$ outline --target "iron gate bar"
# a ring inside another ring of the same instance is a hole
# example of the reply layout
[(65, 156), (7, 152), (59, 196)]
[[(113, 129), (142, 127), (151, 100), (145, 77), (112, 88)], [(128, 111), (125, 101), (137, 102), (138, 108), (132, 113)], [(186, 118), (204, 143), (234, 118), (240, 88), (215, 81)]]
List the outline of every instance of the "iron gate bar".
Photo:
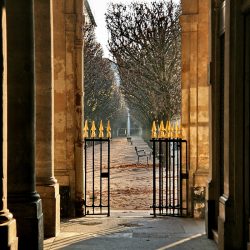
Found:
[[(180, 197), (180, 185), (181, 187), (180, 178), (180, 172), (181, 174), (180, 168), (177, 168), (177, 189), (178, 187), (177, 194), (177, 206), (180, 207), (181, 200)], [(180, 145), (178, 140), (177, 139), (176, 146), (178, 150), (177, 151), (178, 156), (177, 154), (177, 166), (179, 166), (179, 160), (181, 155), (180, 154)], [(180, 210), (178, 210), (178, 211), (180, 215)]]
[(94, 169), (95, 162), (94, 159), (95, 161), (94, 155), (95, 149), (94, 151), (95, 145), (95, 141), (92, 141), (92, 150), (93, 148), (92, 153), (93, 151), (92, 160), (92, 169), (93, 167), (92, 172), (92, 202), (93, 214), (94, 212), (94, 207), (95, 205), (94, 206), (95, 201), (95, 197), (94, 182), (94, 176), (95, 178)]
[(173, 174), (172, 172), (173, 176), (173, 182), (172, 180), (173, 184), (173, 205), (172, 203), (173, 208), (173, 212), (175, 215), (175, 147), (174, 149), (175, 145), (175, 141), (173, 141), (172, 151), (173, 165)]
[(84, 215), (86, 215), (86, 199), (87, 187), (86, 182), (87, 170), (86, 165), (87, 167), (87, 142), (85, 138), (84, 143), (84, 174), (85, 172), (84, 179), (84, 204), (85, 208), (84, 211)]
[(101, 154), (102, 150), (102, 141), (100, 141), (100, 211), (102, 214), (102, 206), (101, 208), (102, 200), (102, 194), (101, 196), (102, 192), (102, 177), (103, 179), (102, 170), (102, 152)]
[(171, 198), (172, 200), (171, 193), (172, 193), (171, 190), (171, 177), (172, 179), (171, 172), (171, 147), (170, 143), (166, 143), (168, 146), (168, 154), (166, 155), (167, 159), (166, 162), (167, 160), (169, 164), (168, 167), (168, 171), (169, 175), (168, 176), (169, 186), (167, 188), (168, 191), (166, 192), (169, 192), (169, 201), (168, 199), (166, 203), (167, 203), (166, 213), (167, 213), (169, 208), (171, 208)]
[[(84, 187), (85, 192), (84, 197), (85, 195), (84, 204), (85, 208), (84, 213), (85, 217), (87, 215), (105, 215), (110, 216), (110, 138), (105, 139), (103, 138), (85, 138), (85, 148), (84, 146), (85, 154), (85, 189)], [(92, 198), (92, 204), (88, 206), (87, 199), (87, 145), (89, 141), (92, 146)], [(99, 205), (95, 205), (95, 146), (99, 141), (100, 149), (100, 198), (99, 202), (100, 201)], [(108, 151), (108, 152), (107, 172), (103, 172), (103, 143), (107, 141)], [(107, 192), (108, 194), (107, 201), (107, 205), (103, 205), (102, 203), (103, 201), (102, 197), (103, 191), (103, 178), (107, 178), (108, 182)], [(87, 212), (87, 208), (92, 208), (92, 213)], [(107, 213), (103, 212), (102, 208), (107, 208)], [(96, 213), (94, 209), (99, 208), (100, 212)]]
[[(188, 174), (187, 149), (187, 141), (178, 138), (174, 139), (152, 139), (153, 147), (153, 212), (154, 218), (157, 215), (165, 216), (163, 215), (178, 216), (188, 216)], [(185, 168), (183, 168), (182, 163), (183, 146), (185, 146), (186, 151), (185, 152), (186, 159)], [(185, 188), (186, 194), (185, 207), (183, 207), (183, 191), (184, 179), (186, 182)], [(156, 173), (156, 159), (158, 155), (158, 183)], [(158, 203), (157, 200), (157, 192), (158, 191)], [(166, 154), (164, 156), (163, 150)], [(157, 191), (157, 184), (158, 184), (158, 190)], [(165, 151), (163, 149), (165, 145)], [(164, 172), (164, 167), (166, 168)]]
[(108, 212), (107, 216), (110, 216), (110, 139), (108, 139)]
[(159, 141), (159, 204), (160, 214), (162, 211), (162, 153), (161, 151), (162, 141)]
[[(166, 167), (165, 165), (166, 170), (165, 168), (166, 174), (166, 184), (165, 189), (168, 190), (168, 181), (169, 183), (168, 176), (168, 169), (169, 163), (168, 165), (168, 160), (167, 160), (168, 158), (166, 157), (166, 162), (165, 160)], [(166, 190), (166, 211), (167, 213), (168, 199), (168, 193)], [(167, 157), (168, 154), (168, 144), (166, 144), (165, 153)]]
[(155, 162), (156, 158), (156, 155), (155, 140), (153, 140), (153, 214), (155, 218), (156, 216), (156, 172), (155, 174), (156, 168), (155, 170), (156, 166)]
[[(188, 162), (187, 151), (188, 153), (187, 149), (188, 151), (187, 145), (187, 141), (185, 141), (186, 149), (186, 175), (185, 179), (187, 180), (186, 183), (186, 197), (188, 203), (188, 201), (188, 192), (189, 194), (188, 189), (188, 183), (189, 173)], [(188, 204), (187, 202), (186, 206), (187, 204), (187, 214), (188, 212)]]
[[(183, 211), (182, 213), (183, 208), (182, 199), (182, 184), (181, 182), (182, 178), (181, 174), (182, 176), (182, 170), (181, 168), (180, 170), (180, 215), (183, 216)], [(180, 165), (182, 169), (182, 148), (181, 142), (179, 146), (180, 148)], [(186, 150), (186, 154), (187, 156), (187, 152)], [(187, 187), (186, 190), (188, 191)], [(187, 160), (186, 163), (187, 165)], [(188, 195), (188, 192), (187, 193)]]

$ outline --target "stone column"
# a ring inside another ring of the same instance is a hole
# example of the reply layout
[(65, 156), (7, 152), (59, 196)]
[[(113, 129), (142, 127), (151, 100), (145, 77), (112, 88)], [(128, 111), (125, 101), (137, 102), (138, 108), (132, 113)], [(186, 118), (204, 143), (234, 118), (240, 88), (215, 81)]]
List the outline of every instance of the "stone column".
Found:
[[(63, 28), (65, 33), (64, 51), (65, 57), (65, 91), (64, 93), (66, 101), (66, 106), (64, 111), (66, 115), (65, 127), (66, 151), (66, 161), (67, 177), (69, 181), (69, 197), (70, 201), (69, 206), (69, 216), (75, 216), (76, 214), (75, 210), (76, 206), (76, 178), (78, 177), (76, 173), (76, 156), (75, 151), (76, 123), (76, 101), (75, 97), (77, 80), (76, 82), (76, 70), (77, 68), (75, 51), (76, 25), (75, 4), (76, 0), (64, 0), (64, 8), (63, 12), (64, 16), (64, 24)], [(65, 175), (62, 177), (65, 178)]]
[(210, 76), (210, 82), (211, 82), (209, 98), (210, 106), (209, 110), (210, 136), (210, 166), (207, 189), (206, 194), (206, 232), (209, 238), (216, 240), (218, 244), (218, 222), (219, 206), (218, 201), (221, 194), (221, 171), (223, 163), (222, 154), (223, 156), (223, 143), (221, 143), (221, 140), (223, 132), (223, 127), (221, 123), (222, 118), (224, 97), (223, 90), (222, 78), (218, 73), (224, 61), (224, 58), (220, 58), (223, 48), (220, 47), (221, 42), (220, 29), (218, 24), (219, 18), (219, 5), (220, 7), (219, 1), (211, 1), (211, 34), (210, 45), (211, 49), (210, 54), (211, 60), (210, 68), (210, 72), (214, 72)]
[[(245, 158), (245, 154), (249, 154), (249, 148), (247, 144), (245, 145), (247, 138), (245, 132), (249, 132), (249, 128), (244, 132), (244, 124), (248, 117), (245, 112), (249, 106), (249, 103), (244, 103), (245, 96), (249, 82), (244, 87), (244, 82), (249, 72), (249, 67), (246, 68), (246, 72), (244, 72), (244, 66), (246, 66), (246, 60), (249, 55), (246, 50), (247, 41), (244, 41), (248, 34), (247, 23), (242, 13), (242, 1), (236, 1), (224, 0), (224, 14), (221, 13), (222, 21), (224, 18), (224, 54), (220, 59), (225, 61), (223, 69), (224, 93), (224, 102), (223, 119), (224, 137), (222, 143), (224, 144), (223, 155), (224, 164), (223, 165), (223, 187), (219, 202), (218, 231), (218, 249), (246, 249), (246, 240), (249, 235), (246, 229), (248, 222), (246, 220), (247, 216), (246, 211), (247, 197), (244, 197), (245, 192), (248, 193), (248, 188), (246, 191), (245, 175), (248, 173), (244, 171)], [(246, 166), (249, 170), (249, 165)]]
[(52, 237), (57, 235), (60, 230), (60, 203), (59, 186), (54, 176), (54, 87), (53, 64), (53, 29), (52, 0), (34, 0), (35, 22), (35, 62), (36, 84), (36, 177), (37, 183), (36, 187), (42, 199), (43, 204), (44, 224), (44, 233), (45, 237)]
[(55, 175), (60, 185), (62, 199), (61, 208), (61, 216), (67, 216), (82, 215), (83, 195), (83, 152), (82, 141), (83, 89), (83, 43), (82, 39), (83, 11), (83, 0), (54, 0), (53, 4), (54, 14), (54, 40), (56, 44), (54, 46), (54, 64), (55, 102)]
[(43, 249), (43, 220), (42, 205), (40, 197), (35, 188), (35, 95), (34, 72), (34, 49), (33, 0), (7, 0), (7, 22), (8, 26), (7, 33), (7, 44), (8, 62), (7, 60), (8, 69), (7, 73), (8, 77), (8, 206), (14, 214), (17, 221), (17, 234), (19, 238), (18, 245), (20, 249)]
[[(68, 149), (69, 140), (66, 134), (71, 132), (70, 126), (71, 122), (67, 120), (67, 109), (68, 105), (67, 100), (68, 97), (67, 92), (67, 88), (70, 83), (66, 82), (66, 40), (65, 29), (66, 25), (65, 16), (65, 5), (66, 1), (54, 0), (53, 3), (53, 14), (54, 18), (53, 23), (54, 58), (54, 89), (55, 87), (54, 96), (54, 144), (54, 153), (55, 175), (60, 185), (61, 203), (61, 216), (67, 217), (75, 215), (75, 207), (70, 196), (74, 196), (74, 189), (69, 189), (75, 182), (74, 178), (70, 178), (76, 173), (71, 174), (72, 164), (73, 160), (71, 158), (74, 154)], [(72, 99), (71, 95), (68, 99)], [(73, 108), (69, 111), (72, 112)]]
[(0, 164), (0, 239), (0, 249), (17, 249), (18, 240), (16, 236), (16, 221), (11, 214), (7, 208), (7, 69), (6, 32), (6, 22), (5, 1), (0, 1), (1, 5), (1, 34), (0, 41), (1, 57), (0, 61), (1, 67), (1, 81), (2, 79), (1, 88), (1, 102), (2, 108), (1, 125), (1, 137), (2, 141), (1, 146), (2, 164)]
[(76, 18), (75, 46), (76, 66), (76, 78), (75, 101), (75, 116), (76, 121), (75, 140), (75, 157), (76, 179), (76, 216), (83, 216), (83, 196), (84, 198), (83, 191), (83, 145), (82, 141), (83, 137), (82, 131), (83, 125), (83, 113), (84, 115), (83, 108), (83, 38), (82, 29), (84, 24), (83, 5), (83, 0), (76, 0), (75, 6)]
[[(180, 19), (182, 28), (182, 116), (183, 138), (187, 140), (188, 144), (188, 161), (190, 169), (189, 176), (189, 197), (193, 198), (193, 188), (195, 187), (201, 195), (207, 184), (207, 180), (209, 169), (209, 97), (208, 74), (208, 64), (209, 66), (208, 51), (209, 9), (209, 0), (196, 0), (190, 1), (186, 0), (182, 0), (182, 15)], [(200, 204), (198, 208), (192, 203), (195, 201), (190, 199), (189, 206), (189, 211), (194, 212), (195, 217), (204, 217), (205, 204)], [(194, 211), (192, 210), (194, 206)]]

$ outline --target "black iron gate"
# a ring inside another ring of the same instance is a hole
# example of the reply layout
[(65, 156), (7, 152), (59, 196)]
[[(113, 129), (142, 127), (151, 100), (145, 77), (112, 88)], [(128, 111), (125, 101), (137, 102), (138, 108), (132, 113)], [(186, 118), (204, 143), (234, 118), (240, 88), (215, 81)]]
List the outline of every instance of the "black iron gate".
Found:
[[(110, 216), (110, 138), (105, 139), (103, 138), (86, 138), (84, 147), (85, 153), (84, 166), (85, 164), (85, 176), (84, 180), (85, 186), (85, 195), (84, 202), (85, 208), (84, 215), (105, 215)], [(106, 152), (104, 155), (104, 151)]]
[[(188, 176), (187, 153), (187, 141), (180, 139), (172, 139), (168, 138), (166, 139), (152, 139), (151, 141), (153, 145), (153, 203), (152, 207), (154, 216), (160, 215), (181, 216), (188, 216)], [(184, 154), (185, 158), (182, 158)]]

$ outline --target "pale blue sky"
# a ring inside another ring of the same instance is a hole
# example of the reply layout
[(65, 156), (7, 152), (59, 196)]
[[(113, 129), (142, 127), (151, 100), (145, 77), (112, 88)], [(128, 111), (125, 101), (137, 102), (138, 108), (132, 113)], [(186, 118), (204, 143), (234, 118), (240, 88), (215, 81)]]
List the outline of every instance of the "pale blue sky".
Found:
[[(108, 34), (107, 30), (105, 26), (105, 17), (104, 15), (107, 9), (108, 4), (111, 2), (115, 3), (120, 2), (129, 4), (130, 3), (136, 1), (134, 0), (88, 0), (90, 6), (96, 22), (97, 23), (96, 34), (97, 41), (102, 45), (104, 52), (104, 56), (106, 57), (110, 57), (107, 47)], [(152, 2), (152, 0), (140, 0), (138, 1), (145, 2)], [(179, 0), (174, 0), (174, 2), (179, 2)]]

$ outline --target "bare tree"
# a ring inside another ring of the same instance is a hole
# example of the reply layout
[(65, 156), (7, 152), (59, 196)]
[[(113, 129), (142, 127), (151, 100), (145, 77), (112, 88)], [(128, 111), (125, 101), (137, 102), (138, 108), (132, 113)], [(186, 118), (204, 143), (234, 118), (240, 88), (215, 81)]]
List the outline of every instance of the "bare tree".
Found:
[(120, 91), (114, 80), (114, 72), (112, 69), (112, 62), (107, 59), (103, 58), (103, 51), (100, 44), (96, 42), (94, 31), (94, 26), (86, 26), (84, 29), (84, 73), (85, 77), (84, 81), (85, 85), (84, 89), (85, 91), (84, 105), (84, 109), (85, 119), (98, 121), (102, 119), (103, 120), (112, 120), (115, 116), (120, 107)]
[(139, 118), (144, 122), (154, 119), (171, 119), (172, 117), (180, 114), (181, 90), (180, 80), (181, 60), (181, 43), (180, 39), (181, 31), (179, 22), (180, 10), (180, 6), (175, 4), (171, 1), (155, 1), (150, 4), (142, 3), (133, 3), (127, 6), (123, 4), (111, 4), (106, 14), (106, 21), (107, 27), (110, 33), (109, 44), (109, 48), (118, 66), (121, 79), (121, 88), (128, 105), (135, 116)]

